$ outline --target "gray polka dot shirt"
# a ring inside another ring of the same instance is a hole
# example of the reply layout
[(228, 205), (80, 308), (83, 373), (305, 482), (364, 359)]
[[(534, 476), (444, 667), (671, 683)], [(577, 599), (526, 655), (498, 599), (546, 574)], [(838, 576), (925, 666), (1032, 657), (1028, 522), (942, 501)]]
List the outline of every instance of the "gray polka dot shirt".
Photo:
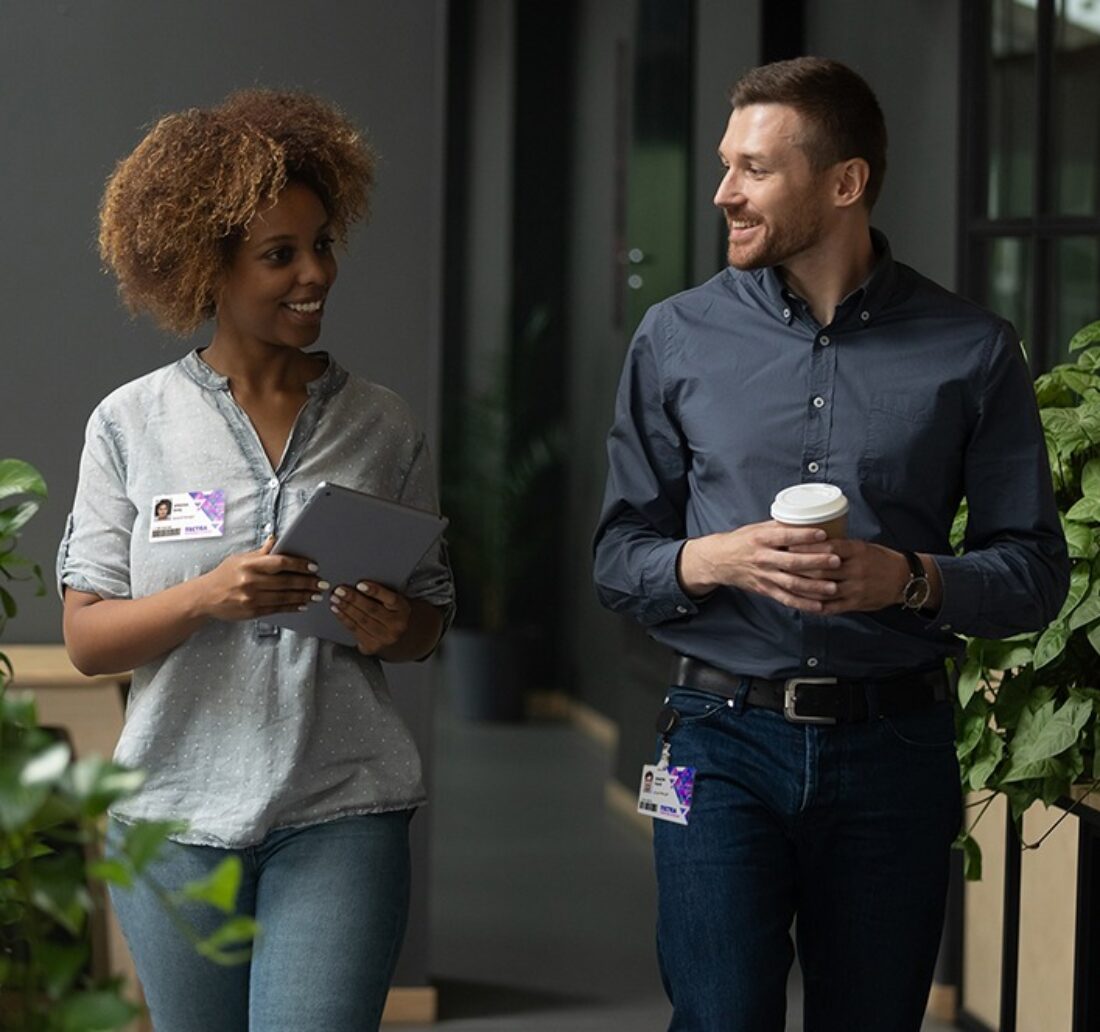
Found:
[[(331, 358), (324, 374), (312, 382), (277, 469), (273, 469), (249, 420), (233, 399), (227, 382), (195, 353), (113, 391), (89, 419), (74, 505), (58, 555), (58, 583), (107, 598), (142, 598), (210, 570), (229, 555), (257, 548), (269, 534), (283, 531), (321, 480), (328, 481), (437, 511), (433, 471), (425, 442), (405, 403), (394, 392), (344, 372)], [(317, 823), (344, 816), (414, 807), (425, 799), (417, 750), (390, 697), (382, 665), (355, 650), (257, 621), (211, 621), (169, 653), (136, 669), (116, 760), (148, 772), (141, 793), (116, 805), (113, 815), (122, 820), (183, 818), (190, 825), (179, 841), (229, 847), (254, 844), (275, 828)], [(154, 501), (192, 491), (224, 491), (224, 531), (221, 537), (163, 541), (150, 537)], [(453, 612), (453, 585), (442, 544), (421, 559), (405, 592)]]

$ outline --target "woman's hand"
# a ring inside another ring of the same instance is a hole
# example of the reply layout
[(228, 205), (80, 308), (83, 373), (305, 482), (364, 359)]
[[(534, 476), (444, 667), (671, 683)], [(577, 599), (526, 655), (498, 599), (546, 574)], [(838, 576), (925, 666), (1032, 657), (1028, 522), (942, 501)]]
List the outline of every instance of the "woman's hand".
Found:
[(273, 537), (268, 539), (260, 549), (229, 556), (213, 570), (197, 579), (200, 595), (199, 608), (204, 616), (226, 621), (240, 621), (279, 613), (305, 610), (310, 604), (321, 602), (330, 584), (315, 577), (317, 566), (310, 561), (299, 557), (270, 554), (275, 541)]
[(340, 621), (355, 635), (358, 650), (365, 655), (378, 655), (399, 642), (408, 630), (412, 613), (412, 605), (405, 596), (373, 582), (363, 581), (354, 586), (340, 585), (332, 592), (331, 609)]

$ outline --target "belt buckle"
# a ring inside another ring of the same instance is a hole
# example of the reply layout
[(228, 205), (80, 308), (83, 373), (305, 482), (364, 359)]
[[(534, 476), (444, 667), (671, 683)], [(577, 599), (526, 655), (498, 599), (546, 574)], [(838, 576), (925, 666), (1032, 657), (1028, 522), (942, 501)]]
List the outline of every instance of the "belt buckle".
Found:
[(808, 684), (825, 685), (835, 685), (839, 683), (839, 679), (835, 677), (795, 677), (784, 680), (784, 716), (787, 721), (793, 723), (835, 725), (837, 721), (836, 717), (820, 716), (807, 716), (797, 713), (797, 690), (800, 685)]

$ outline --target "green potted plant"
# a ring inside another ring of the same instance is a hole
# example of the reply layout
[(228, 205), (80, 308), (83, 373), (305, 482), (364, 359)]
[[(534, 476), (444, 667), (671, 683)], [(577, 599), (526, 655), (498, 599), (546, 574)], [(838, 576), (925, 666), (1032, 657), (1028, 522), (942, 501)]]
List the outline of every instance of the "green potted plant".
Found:
[[(1100, 473), (1100, 321), (1081, 329), (1069, 343), (1077, 361), (1060, 365), (1037, 378), (1035, 386), (1053, 475), (1056, 499), (1073, 566), (1068, 597), (1054, 621), (1040, 632), (1020, 635), (1004, 641), (970, 638), (960, 669), (958, 709), (958, 746), (964, 789), (985, 794), (976, 802), (977, 813), (960, 836), (968, 879), (981, 877), (980, 850), (970, 833), (998, 792), (1006, 797), (1019, 830), (1023, 813), (1038, 799), (1048, 805), (1069, 794), (1076, 784), (1100, 784)], [(957, 540), (965, 523), (965, 507), (956, 523)]]
[(472, 387), (458, 406), (444, 441), (443, 512), (451, 519), (446, 538), (459, 592), (458, 622), (444, 641), (445, 669), (452, 700), (458, 713), (474, 719), (518, 719), (523, 713), (525, 685), (529, 679), (520, 657), (534, 650), (523, 638), (520, 594), (539, 581), (538, 568), (552, 552), (555, 526), (543, 495), (564, 455), (564, 430), (558, 422), (537, 427), (526, 408), (523, 389), (515, 383), (533, 362), (550, 320), (545, 308), (536, 308), (519, 334), (512, 352), (496, 356), (479, 384)]
[[(164, 838), (180, 825), (166, 822), (135, 825), (128, 831), (119, 855), (102, 859), (102, 824), (109, 805), (138, 791), (144, 775), (94, 756), (75, 759), (66, 740), (37, 724), (33, 700), (9, 688), (13, 670), (6, 656), (0, 653), (0, 1028), (30, 1032), (87, 1032), (124, 1028), (139, 1012), (117, 980), (93, 977), (88, 918), (102, 905), (104, 883), (131, 886), (139, 877), (148, 879), (147, 868)], [(218, 867), (212, 876), (174, 893), (153, 886), (166, 906), (171, 907), (197, 949), (216, 962), (233, 963), (246, 958), (256, 925), (250, 918), (232, 916), (242, 870), (236, 858)], [(43, 478), (25, 461), (0, 459), (0, 633), (17, 611), (12, 582), (29, 581), (41, 595), (44, 589), (39, 567), (15, 552), (18, 534), (47, 496)], [(214, 934), (202, 940), (178, 911), (185, 900), (213, 906), (230, 916)]]

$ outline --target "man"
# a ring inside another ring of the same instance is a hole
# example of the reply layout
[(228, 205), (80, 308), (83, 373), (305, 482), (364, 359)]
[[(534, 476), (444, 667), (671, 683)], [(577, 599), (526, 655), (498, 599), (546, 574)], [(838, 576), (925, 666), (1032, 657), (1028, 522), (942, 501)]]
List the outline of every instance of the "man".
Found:
[[(951, 697), (944, 660), (963, 651), (958, 634), (1002, 636), (1040, 627), (1057, 613), (1068, 587), (1068, 565), (1030, 379), (1011, 326), (895, 262), (869, 217), (884, 177), (886, 136), (880, 107), (866, 82), (838, 62), (804, 58), (753, 69), (732, 90), (732, 113), (718, 152), (726, 169), (714, 200), (728, 222), (728, 270), (648, 311), (629, 350), (608, 445), (610, 472), (596, 543), (596, 580), (603, 603), (636, 619), (677, 653), (671, 689), (659, 719), (667, 764), (695, 768), (694, 792), (686, 825), (655, 821), (660, 961), (676, 1030), (778, 1032), (783, 1028), (793, 920), (805, 987), (805, 1027), (814, 1032), (906, 1032), (920, 1027), (942, 926), (950, 847), (962, 816)], [(850, 501), (847, 539), (826, 539), (824, 530), (780, 525), (767, 517), (776, 492), (799, 482), (837, 485)], [(970, 504), (964, 556), (953, 556), (948, 534), (961, 497)]]

